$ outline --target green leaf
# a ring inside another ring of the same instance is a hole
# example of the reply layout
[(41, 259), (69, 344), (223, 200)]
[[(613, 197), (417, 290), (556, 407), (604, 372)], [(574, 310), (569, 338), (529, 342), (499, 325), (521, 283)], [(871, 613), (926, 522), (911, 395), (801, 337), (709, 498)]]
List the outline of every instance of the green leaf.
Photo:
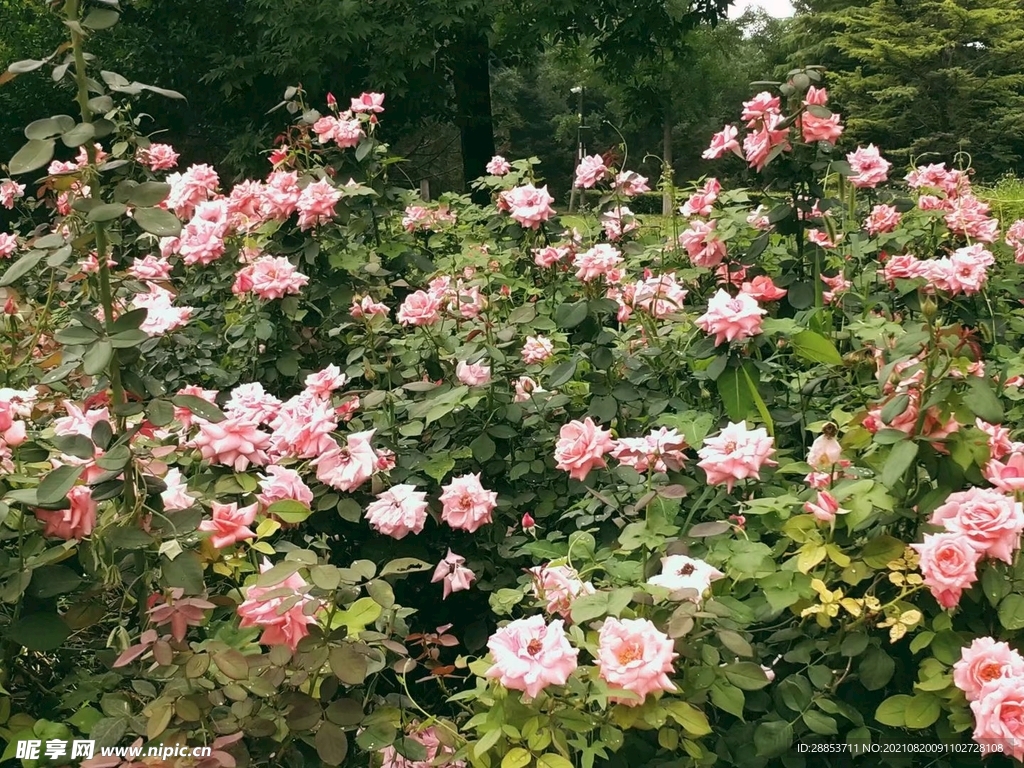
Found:
[(40, 612), (24, 616), (9, 626), (5, 633), (9, 639), (31, 650), (38, 651), (51, 651), (59, 647), (71, 634), (71, 630), (63, 620), (55, 613), (44, 613)]
[(754, 733), (754, 744), (757, 756), (763, 758), (776, 757), (787, 751), (793, 744), (793, 728), (787, 721), (772, 721), (759, 724)]
[(858, 673), (862, 685), (870, 691), (880, 690), (887, 684), (892, 677), (895, 670), (895, 662), (886, 652), (877, 647), (870, 647), (862, 657), (858, 669)]
[(1000, 602), (998, 612), (999, 621), (1004, 628), (1012, 631), (1024, 629), (1024, 596), (1017, 594), (1010, 594)]
[(569, 329), (576, 327), (585, 320), (588, 314), (588, 303), (585, 301), (580, 301), (573, 303), (563, 303), (556, 308), (554, 315), (555, 322), (560, 328)]
[(903, 694), (899, 694), (891, 697), (882, 702), (875, 711), (875, 719), (881, 724), (899, 728), (906, 727), (906, 712), (909, 704), (913, 697)]
[(149, 421), (159, 428), (170, 424), (174, 417), (174, 409), (170, 402), (164, 399), (154, 399), (149, 405), (147, 410)]
[(65, 565), (49, 565), (32, 570), (32, 579), (29, 590), (30, 594), (40, 598), (47, 598), (71, 592), (82, 582), (81, 577)]
[(104, 373), (112, 360), (113, 354), (113, 347), (112, 342), (108, 339), (101, 339), (96, 342), (88, 349), (83, 357), (83, 370), (86, 374), (94, 376)]
[(418, 559), (408, 558), (398, 558), (387, 563), (380, 572), (379, 576), (396, 575), (402, 575), (429, 570), (435, 566)]
[(838, 731), (836, 720), (831, 717), (814, 710), (808, 710), (802, 714), (803, 721), (812, 732), (821, 735), (836, 735)]
[(65, 465), (53, 470), (44, 477), (37, 489), (37, 502), (44, 505), (56, 504), (66, 499), (68, 493), (84, 471), (85, 467)]
[(171, 189), (171, 185), (163, 182), (148, 181), (138, 185), (132, 189), (128, 197), (128, 201), (131, 205), (139, 207), (150, 208), (157, 205), (165, 200), (169, 194)]
[(366, 677), (368, 669), (368, 660), (366, 655), (358, 650), (354, 643), (344, 642), (342, 644), (331, 649), (328, 658), (329, 665), (332, 671), (339, 680), (347, 685), (353, 686), (362, 684)]
[(195, 415), (203, 419), (212, 423), (217, 423), (222, 421), (226, 418), (222, 411), (215, 405), (204, 399), (193, 395), (176, 395), (170, 400), (174, 405), (185, 408)]
[(496, 450), (495, 442), (485, 433), (480, 433), (470, 444), (473, 456), (476, 461), (483, 463), (494, 457)]
[(577, 365), (577, 361), (574, 359), (561, 362), (552, 370), (547, 383), (547, 389), (553, 390), (571, 380), (575, 374)]
[(743, 720), (743, 710), (745, 702), (745, 697), (743, 691), (733, 685), (720, 683), (717, 683), (712, 687), (710, 697), (714, 706)]
[(119, 17), (119, 13), (113, 9), (97, 8), (89, 11), (81, 23), (84, 27), (95, 30), (101, 30), (109, 28), (115, 25), (118, 21)]
[(754, 403), (741, 369), (737, 367), (728, 368), (720, 374), (716, 382), (718, 391), (730, 421), (739, 422), (745, 420)]
[(794, 335), (790, 340), (791, 344), (796, 355), (801, 358), (810, 362), (836, 366), (843, 365), (843, 359), (832, 341), (816, 332), (808, 330), (804, 330)]
[(770, 684), (770, 682), (761, 666), (753, 662), (737, 662), (725, 666), (723, 670), (726, 677), (731, 683), (741, 690), (750, 691), (758, 690)]
[(4, 287), (12, 284), (35, 268), (38, 264), (46, 255), (46, 251), (38, 250), (34, 250), (25, 254), (11, 265), (0, 278), (0, 287)]
[(182, 227), (181, 223), (174, 214), (167, 210), (156, 208), (140, 208), (135, 209), (133, 217), (137, 224), (145, 231), (160, 237), (176, 237), (180, 235)]
[(1003, 421), (1004, 413), (1002, 404), (988, 381), (982, 377), (972, 376), (967, 379), (968, 392), (965, 401), (967, 406), (976, 416), (989, 423), (998, 424)]
[(71, 148), (80, 146), (88, 142), (94, 138), (95, 134), (95, 126), (91, 123), (78, 123), (70, 130), (61, 135), (61, 140), (66, 146)]
[(180, 554), (172, 560), (162, 557), (160, 561), (164, 584), (169, 587), (175, 587), (184, 589), (186, 593), (191, 595), (200, 594), (204, 591), (203, 572), (202, 566), (198, 553), (187, 551)]
[(884, 485), (891, 488), (898, 482), (911, 466), (916, 458), (919, 446), (915, 441), (905, 440), (893, 445), (884, 464), (881, 478)]
[(889, 400), (883, 407), (880, 414), (883, 423), (887, 424), (891, 424), (895, 419), (906, 411), (910, 403), (909, 395), (905, 393), (901, 393)]
[(127, 211), (127, 207), (123, 204), (119, 203), (109, 203), (95, 206), (87, 214), (86, 219), (91, 222), (104, 222), (116, 219), (123, 215)]
[(293, 524), (304, 522), (313, 513), (308, 505), (299, 501), (290, 499), (284, 499), (272, 503), (266, 511), (267, 514), (278, 518), (286, 523)]
[(537, 763), (537, 768), (575, 768), (572, 762), (558, 754), (549, 753), (538, 756)]
[(507, 752), (501, 763), (501, 768), (526, 768), (532, 761), (532, 756), (529, 751), (521, 747), (516, 747)]
[(861, 558), (870, 567), (877, 570), (885, 569), (889, 563), (903, 556), (906, 546), (904, 542), (891, 536), (883, 535), (870, 539), (861, 551)]
[(348, 751), (348, 740), (345, 732), (335, 724), (326, 721), (321, 723), (314, 738), (314, 742), (318, 756), (323, 763), (330, 766), (338, 766), (343, 763)]
[(936, 695), (929, 693), (918, 693), (912, 697), (910, 701), (906, 703), (905, 714), (905, 724), (906, 728), (919, 729), (928, 728), (937, 721), (941, 713), (941, 700)]
[(9, 164), (9, 171), (11, 175), (18, 175), (33, 171), (47, 165), (53, 158), (56, 142), (52, 139), (31, 139), (13, 156)]
[(662, 702), (662, 706), (666, 709), (669, 715), (693, 738), (699, 738), (710, 734), (712, 730), (707, 717), (700, 709), (686, 702), (675, 700), (666, 702)]
[(227, 677), (233, 680), (247, 680), (250, 672), (247, 658), (239, 651), (233, 648), (226, 649), (228, 650), (212, 654), (212, 659), (222, 673)]

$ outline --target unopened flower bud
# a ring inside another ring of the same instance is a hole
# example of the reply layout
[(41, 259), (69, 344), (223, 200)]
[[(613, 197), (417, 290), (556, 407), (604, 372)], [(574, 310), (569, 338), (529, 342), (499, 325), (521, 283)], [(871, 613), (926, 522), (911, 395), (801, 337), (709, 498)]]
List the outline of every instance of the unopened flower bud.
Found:
[(936, 316), (938, 308), (937, 304), (931, 296), (928, 296), (921, 304), (921, 309), (922, 313), (926, 319), (931, 320)]
[(533, 536), (536, 536), (536, 523), (533, 517), (527, 511), (522, 518), (521, 523), (523, 530)]
[(9, 315), (15, 315), (18, 311), (18, 306), (13, 297), (14, 296), (9, 296), (4, 304), (3, 310), (4, 314)]
[(327, 92), (326, 100), (328, 107), (332, 110), (336, 110), (337, 106), (337, 102), (336, 99), (331, 92)]

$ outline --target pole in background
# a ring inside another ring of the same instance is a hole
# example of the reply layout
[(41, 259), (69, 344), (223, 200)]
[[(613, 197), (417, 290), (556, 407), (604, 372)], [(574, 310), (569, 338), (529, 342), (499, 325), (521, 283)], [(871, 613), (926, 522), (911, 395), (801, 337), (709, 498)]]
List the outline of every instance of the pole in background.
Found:
[(578, 120), (576, 157), (573, 172), (573, 180), (568, 211), (569, 213), (573, 213), (576, 208), (578, 190), (575, 184), (575, 172), (585, 155), (585, 149), (583, 141), (584, 119), (584, 90), (583, 86), (575, 86), (570, 91), (578, 96), (577, 111)]

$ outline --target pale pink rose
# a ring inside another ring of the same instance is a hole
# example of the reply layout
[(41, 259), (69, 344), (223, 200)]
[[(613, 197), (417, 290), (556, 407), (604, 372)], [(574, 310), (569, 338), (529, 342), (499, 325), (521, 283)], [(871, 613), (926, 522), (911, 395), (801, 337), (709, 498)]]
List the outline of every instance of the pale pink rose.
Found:
[(975, 424), (976, 428), (985, 433), (988, 437), (988, 445), (990, 458), (995, 459), (1001, 459), (1014, 450), (1014, 444), (1010, 437), (1010, 432), (1007, 428), (1000, 425), (990, 424), (977, 417)]
[(867, 147), (859, 147), (853, 152), (847, 154), (847, 160), (854, 174), (847, 179), (855, 188), (873, 188), (886, 181), (891, 163), (882, 158), (877, 147), (870, 143)]
[(609, 174), (609, 169), (605, 164), (603, 159), (599, 154), (582, 157), (576, 169), (574, 185), (578, 188), (592, 188)]
[(503, 176), (511, 171), (511, 166), (505, 158), (499, 155), (494, 155), (485, 167), (486, 173), (497, 176)]
[(190, 166), (184, 173), (169, 174), (164, 181), (172, 186), (168, 196), (161, 206), (174, 212), (180, 219), (191, 219), (196, 206), (200, 203), (210, 199), (215, 192), (219, 184), (219, 178), (215, 170), (209, 165), (202, 164)]
[(319, 143), (324, 144), (334, 141), (340, 148), (349, 148), (357, 146), (365, 134), (358, 118), (354, 118), (351, 112), (346, 112), (340, 117), (329, 116), (320, 118), (313, 124), (312, 129), (318, 136)]
[(652, 470), (656, 472), (679, 471), (685, 463), (685, 455), (681, 452), (687, 448), (685, 438), (673, 429), (663, 427), (653, 431), (646, 436), (637, 438), (621, 438), (615, 441), (611, 454), (619, 463), (633, 468), (642, 473)]
[(270, 426), (274, 430), (271, 439), (271, 452), (274, 457), (293, 456), (299, 458), (316, 458), (338, 447), (331, 435), (338, 427), (340, 416), (329, 400), (304, 390), (281, 405)]
[(389, 746), (380, 751), (382, 762), (381, 768), (464, 768), (465, 762), (461, 760), (453, 760), (448, 757), (454, 754), (454, 749), (441, 743), (437, 735), (437, 728), (432, 726), (425, 728), (416, 728), (410, 731), (407, 738), (423, 745), (426, 751), (426, 760), (411, 760), (398, 753), (394, 746)]
[(492, 522), (492, 513), (497, 503), (497, 494), (482, 487), (479, 473), (453, 478), (447, 485), (443, 486), (440, 498), (443, 506), (441, 518), (452, 528), (474, 532), (484, 525)]
[(130, 305), (132, 309), (143, 308), (147, 310), (146, 319), (140, 324), (140, 329), (151, 336), (159, 336), (176, 329), (186, 324), (194, 311), (194, 307), (177, 307), (172, 304), (174, 296), (171, 292), (154, 283), (147, 283), (148, 292), (135, 294)]
[(263, 256), (242, 268), (237, 277), (239, 290), (232, 289), (234, 293), (251, 292), (265, 300), (280, 299), (287, 295), (298, 294), (309, 281), (308, 277), (298, 271), (286, 257)]
[(974, 740), (982, 746), (983, 754), (991, 754), (998, 751), (1019, 761), (1024, 760), (1024, 688), (1021, 677), (999, 677), (985, 684), (975, 701), (970, 702), (975, 721)]
[(635, 218), (635, 214), (626, 206), (618, 206), (605, 212), (601, 216), (600, 221), (606, 237), (613, 242), (620, 240), (625, 234), (637, 230), (639, 225)]
[(965, 174), (957, 170), (947, 170), (944, 163), (917, 167), (905, 177), (907, 184), (912, 188), (919, 189), (923, 188), (939, 190), (950, 197), (957, 197), (962, 191), (967, 192), (970, 188), (970, 184)]
[(705, 592), (709, 589), (712, 582), (725, 576), (722, 572), (703, 561), (683, 555), (673, 555), (662, 558), (662, 573), (647, 580), (649, 584), (667, 589), (674, 593), (685, 590), (695, 592), (694, 596), (690, 598), (693, 602), (699, 603)]
[(991, 458), (984, 468), (985, 479), (1006, 493), (1014, 493), (1024, 490), (1024, 451), (1016, 450), (1007, 457), (1005, 462)]
[(15, 200), (23, 197), (25, 192), (25, 185), (17, 183), (10, 179), (5, 179), (0, 184), (0, 206), (9, 209), (14, 209)]
[(828, 98), (827, 90), (824, 88), (820, 88), (813, 86), (811, 86), (806, 94), (804, 102), (805, 105), (818, 105), (823, 106), (827, 104)]
[(351, 99), (350, 108), (353, 113), (380, 113), (384, 111), (383, 104), (385, 95), (381, 93), (369, 92), (364, 92), (359, 97)]
[(715, 335), (715, 344), (719, 345), (726, 342), (744, 341), (761, 333), (762, 317), (768, 312), (760, 307), (755, 299), (748, 294), (741, 293), (732, 298), (725, 290), (720, 289), (709, 301), (707, 311), (695, 321), (697, 326), (706, 332)]
[(538, 229), (541, 223), (556, 214), (551, 205), (555, 199), (547, 192), (547, 187), (537, 188), (530, 183), (501, 193), (499, 198), (512, 218), (525, 228)]
[(215, 464), (228, 466), (240, 472), (245, 470), (251, 465), (263, 466), (268, 460), (266, 451), (270, 446), (271, 436), (259, 430), (257, 423), (237, 418), (227, 418), (218, 423), (200, 421), (199, 432), (189, 445), (200, 450), (203, 459)]
[[(98, 274), (100, 271), (100, 264), (96, 253), (92, 251), (87, 258), (83, 259), (78, 262), (79, 268), (84, 272), (91, 274)], [(108, 269), (112, 269), (117, 266), (117, 262), (112, 259), (107, 259), (107, 265)]]
[(550, 358), (554, 353), (554, 344), (548, 337), (537, 335), (539, 336), (528, 336), (524, 344), (521, 355), (524, 363), (529, 364), (541, 363)]
[(1024, 263), (1024, 219), (1018, 219), (1011, 224), (1007, 229), (1005, 235), (1005, 243), (1009, 246), (1014, 249), (1015, 261), (1018, 263)]
[(776, 462), (771, 459), (775, 449), (773, 438), (769, 436), (764, 428), (748, 430), (745, 422), (735, 423), (730, 422), (717, 436), (706, 439), (698, 454), (701, 460), (698, 464), (707, 473), (707, 482), (712, 485), (725, 483), (730, 492), (736, 480), (752, 478), (760, 480), (759, 470), (764, 466), (775, 466)]
[(827, 231), (818, 229), (806, 229), (808, 241), (817, 245), (823, 248), (830, 249), (836, 247), (836, 243), (831, 237)]
[(539, 267), (546, 268), (553, 266), (572, 254), (572, 248), (569, 246), (549, 246), (542, 248), (536, 248), (532, 250), (535, 262)]
[(465, 558), (455, 554), (449, 548), (446, 557), (437, 564), (431, 583), (443, 581), (443, 600), (447, 598), (453, 592), (468, 590), (476, 578), (474, 573), (468, 568), (464, 566)]
[(826, 472), (830, 471), (833, 466), (841, 464), (842, 460), (842, 448), (839, 441), (822, 433), (813, 442), (808, 454), (807, 463), (814, 469)]
[(997, 241), (999, 234), (999, 225), (998, 220), (988, 216), (990, 206), (971, 194), (966, 194), (949, 201), (949, 210), (944, 218), (947, 225), (952, 232), (980, 243), (991, 243)]
[(491, 370), (490, 366), (477, 363), (470, 364), (465, 361), (460, 361), (456, 367), (456, 376), (461, 383), (468, 386), (485, 386), (491, 381)]
[(277, 465), (271, 465), (266, 468), (266, 474), (260, 476), (259, 485), (261, 490), (257, 498), (264, 509), (278, 501), (289, 500), (298, 502), (309, 507), (313, 500), (313, 493), (295, 470)]
[(759, 205), (756, 209), (751, 212), (746, 218), (747, 223), (756, 229), (763, 230), (767, 230), (771, 229), (772, 225), (765, 214), (766, 209), (764, 205)]
[(718, 159), (730, 151), (741, 157), (740, 146), (737, 140), (738, 134), (738, 129), (731, 125), (726, 125), (721, 131), (713, 135), (710, 146), (702, 154), (702, 158), (707, 160)]
[(852, 282), (845, 278), (844, 274), (840, 272), (836, 276), (821, 275), (821, 280), (824, 285), (828, 286), (828, 290), (823, 291), (822, 296), (824, 303), (831, 304), (836, 302), (841, 294), (849, 291), (852, 287)]
[(748, 127), (753, 128), (755, 124), (771, 116), (779, 115), (781, 106), (781, 98), (766, 91), (762, 91), (755, 95), (751, 100), (743, 102), (743, 109), (740, 118), (748, 123)]
[(544, 566), (536, 566), (528, 570), (533, 579), (533, 593), (535, 597), (546, 602), (546, 611), (551, 614), (558, 614), (566, 620), (570, 619), (572, 605), (575, 599), (581, 596), (595, 594), (596, 590), (591, 582), (583, 581), (576, 570), (568, 566), (558, 565), (559, 566), (548, 565)]
[(577, 666), (578, 651), (569, 644), (561, 620), (555, 620), (547, 625), (542, 616), (536, 615), (529, 618), (513, 621), (496, 631), (488, 641), (488, 648), (494, 662), (484, 675), (488, 678), (497, 679), (505, 688), (524, 692), (527, 701), (536, 698), (547, 685), (564, 685)]
[(939, 260), (946, 266), (942, 278), (936, 281), (937, 287), (955, 294), (961, 293), (972, 295), (980, 292), (987, 282), (987, 268), (995, 263), (995, 257), (981, 243), (958, 249), (950, 257)]
[(521, 376), (515, 382), (515, 387), (516, 393), (512, 401), (519, 403), (529, 401), (534, 394), (542, 394), (546, 392), (535, 380), (527, 376)]
[(341, 192), (325, 179), (308, 184), (302, 191), (295, 206), (298, 212), (298, 225), (301, 230), (307, 230), (317, 225), (329, 222), (334, 217), (334, 208), (341, 197)]
[(275, 170), (268, 175), (266, 182), (261, 189), (262, 193), (260, 204), (260, 216), (266, 220), (284, 221), (296, 211), (298, 202), (302, 192), (298, 182), (298, 173), (294, 171)]
[(806, 502), (803, 507), (806, 512), (812, 515), (819, 521), (830, 523), (834, 522), (837, 515), (848, 513), (849, 510), (841, 508), (838, 502), (832, 494), (827, 491), (820, 490), (815, 500)]
[(771, 113), (766, 115), (758, 130), (749, 132), (743, 142), (743, 157), (755, 171), (761, 171), (767, 163), (774, 149), (781, 145), (783, 151), (789, 151), (791, 147), (787, 140), (789, 133), (788, 128), (778, 128), (783, 119), (780, 114)]
[(925, 534), (923, 543), (909, 545), (920, 554), (920, 568), (925, 584), (942, 607), (947, 609), (955, 607), (958, 603), (963, 589), (969, 588), (977, 579), (976, 567), (983, 554), (972, 540), (962, 533)]
[(692, 263), (696, 266), (712, 269), (720, 264), (727, 254), (726, 244), (716, 236), (717, 220), (707, 222), (696, 219), (690, 222), (689, 228), (681, 233), (678, 238), (678, 242), (686, 251)]
[(672, 639), (657, 629), (653, 623), (646, 619), (617, 619), (609, 616), (604, 621), (598, 636), (599, 647), (596, 659), (600, 677), (607, 682), (612, 689), (631, 692), (637, 697), (608, 696), (610, 701), (631, 706), (642, 705), (649, 693), (678, 690), (669, 677), (678, 654), (674, 652)]
[(260, 382), (252, 382), (239, 385), (234, 388), (224, 406), (223, 411), (227, 416), (245, 421), (251, 421), (258, 424), (269, 424), (276, 418), (280, 410), (281, 402), (278, 398), (266, 392)]
[(583, 282), (589, 282), (604, 277), (607, 282), (616, 284), (621, 278), (621, 267), (623, 260), (620, 252), (614, 247), (605, 243), (600, 243), (586, 251), (576, 254), (573, 260), (573, 265), (577, 270), (576, 277)]
[(953, 666), (953, 680), (956, 687), (963, 691), (968, 701), (976, 701), (985, 685), (1003, 677), (1019, 678), (1024, 676), (1024, 658), (1004, 642), (998, 642), (990, 637), (975, 637), (970, 646), (961, 649), (961, 658)]
[(158, 280), (165, 280), (169, 279), (172, 266), (170, 262), (163, 258), (152, 255), (147, 255), (142, 259), (134, 258), (133, 265), (128, 271), (135, 278), (143, 281)]
[(62, 400), (62, 406), (69, 416), (56, 418), (52, 425), (56, 434), (61, 436), (74, 435), (80, 435), (91, 438), (93, 428), (100, 422), (110, 422), (110, 416), (107, 408), (84, 410), (69, 400)]
[(178, 468), (171, 468), (162, 480), (167, 487), (161, 494), (164, 511), (176, 511), (188, 509), (195, 505), (196, 499), (187, 493), (187, 484)]
[(898, 210), (890, 205), (880, 204), (873, 207), (868, 218), (865, 223), (865, 228), (870, 236), (874, 236), (892, 232), (896, 229), (900, 222), (902, 217)]
[(617, 174), (612, 187), (618, 192), (628, 197), (633, 197), (651, 191), (648, 182), (648, 178), (640, 175), (632, 171), (622, 171)]
[(944, 503), (935, 509), (930, 520), (931, 525), (944, 527), (947, 531), (967, 536), (984, 555), (1012, 564), (1013, 554), (1020, 546), (1021, 535), (1024, 530), (1024, 504), (998, 491), (991, 489), (972, 488), (966, 491), (951, 493)]
[(840, 115), (833, 113), (827, 118), (820, 118), (808, 113), (803, 113), (799, 120), (804, 142), (810, 143), (822, 141), (834, 144), (837, 139), (842, 135), (844, 128), (840, 123)]
[(632, 299), (630, 303), (631, 307), (645, 311), (653, 317), (659, 319), (664, 319), (682, 310), (683, 302), (688, 292), (677, 283), (675, 272), (647, 277), (634, 285)]
[(63, 510), (49, 510), (35, 509), (34, 514), (44, 524), (43, 536), (50, 536), (67, 540), (79, 540), (90, 535), (96, 524), (97, 504), (92, 498), (92, 491), (88, 486), (78, 485), (71, 488), (67, 493), (68, 508)]
[(212, 519), (202, 521), (198, 530), (212, 533), (210, 540), (215, 548), (221, 549), (241, 541), (255, 538), (256, 534), (248, 526), (252, 525), (255, 519), (258, 507), (256, 503), (241, 508), (235, 503), (225, 504), (213, 502), (212, 507)]
[(748, 282), (746, 281), (742, 282), (740, 288), (741, 292), (750, 296), (759, 302), (775, 301), (785, 297), (788, 291), (775, 285), (771, 277), (767, 275), (758, 275)]
[[(257, 627), (263, 630), (259, 642), (264, 645), (283, 645), (295, 650), (301, 640), (309, 634), (308, 625), (317, 623), (312, 611), (307, 611), (307, 605), (319, 602), (307, 595), (308, 585), (296, 572), (280, 583), (265, 587), (253, 586), (246, 588), (246, 600), (238, 606), (237, 612), (241, 619), (239, 625), (242, 629)], [(265, 559), (259, 568), (262, 574), (272, 567)], [(293, 595), (285, 594), (289, 589)]]
[(386, 304), (376, 302), (369, 296), (360, 297), (356, 296), (353, 300), (350, 310), (352, 317), (356, 319), (361, 319), (377, 315), (386, 317), (390, 311)]
[(715, 178), (709, 178), (702, 188), (688, 198), (686, 202), (680, 209), (680, 213), (687, 218), (695, 216), (709, 216), (721, 190), (721, 183)]
[(554, 453), (557, 468), (569, 472), (571, 478), (583, 481), (592, 469), (606, 467), (605, 454), (612, 450), (614, 445), (610, 432), (596, 425), (588, 416), (584, 421), (573, 421), (561, 427)]
[(347, 376), (343, 374), (338, 366), (331, 364), (320, 371), (307, 375), (304, 381), (304, 386), (309, 393), (315, 396), (327, 398), (335, 391), (345, 386), (348, 380)]
[(397, 313), (397, 319), (401, 324), (419, 326), (429, 325), (439, 321), (440, 317), (441, 300), (430, 293), (420, 290), (411, 294), (404, 300)]
[(136, 153), (135, 158), (139, 163), (146, 166), (152, 171), (169, 170), (177, 166), (179, 155), (170, 144), (153, 143), (147, 148), (139, 148)]
[(413, 485), (403, 484), (397, 485), (382, 493), (367, 507), (365, 516), (369, 524), (376, 530), (395, 539), (401, 539), (410, 533), (419, 534), (423, 529), (427, 516), (426, 493), (416, 491)]
[(347, 444), (345, 448), (334, 446), (314, 459), (313, 465), (316, 469), (316, 476), (319, 481), (336, 489), (348, 492), (353, 491), (372, 476), (377, 466), (378, 456), (369, 443), (375, 429), (351, 434), (347, 437)]
[(18, 251), (18, 243), (16, 235), (9, 233), (0, 232), (0, 258), (9, 258)]

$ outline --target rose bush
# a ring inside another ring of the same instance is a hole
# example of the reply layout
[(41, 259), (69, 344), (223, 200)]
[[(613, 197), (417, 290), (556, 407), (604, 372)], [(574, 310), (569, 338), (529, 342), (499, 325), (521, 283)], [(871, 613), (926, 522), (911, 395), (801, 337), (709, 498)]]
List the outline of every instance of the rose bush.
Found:
[[(850, 755), (797, 753), (794, 744), (908, 744), (911, 751), (871, 753), (872, 763), (965, 765), (1024, 757), (1021, 656), (1014, 647), (1024, 626), (1022, 464), (1019, 264), (1024, 262), (1024, 222), (997, 222), (971, 190), (970, 170), (922, 165), (900, 179), (876, 147), (839, 151), (843, 120), (828, 109), (820, 69), (798, 70), (744, 104), (740, 120), (713, 137), (706, 158), (735, 153), (757, 173), (758, 189), (725, 190), (711, 177), (684, 196), (668, 242), (627, 208), (649, 180), (590, 156), (575, 183), (603, 193), (592, 231), (565, 230), (533, 161), (495, 158), (478, 184), (495, 202), (483, 208), (458, 195), (425, 204), (395, 184), (395, 159), (378, 137), (387, 97), (371, 92), (319, 111), (294, 87), (281, 104), (296, 119), (270, 157), (267, 178), (227, 185), (209, 165), (178, 169), (175, 150), (143, 135), (134, 97), (161, 90), (97, 68), (84, 43), (119, 18), (115, 2), (66, 2), (69, 42), (48, 59), (11, 65), (15, 75), (46, 67), (76, 88), (80, 118), (58, 115), (32, 123), (0, 186), (0, 203), (20, 217), (1, 237), (3, 387), (0, 391), (0, 622), (3, 632), (0, 727), (9, 759), (19, 739), (93, 738), (101, 745), (190, 742), (215, 748), (202, 766), (338, 764), (526, 766), (827, 764)], [(25, 764), (67, 764), (56, 754)]]

